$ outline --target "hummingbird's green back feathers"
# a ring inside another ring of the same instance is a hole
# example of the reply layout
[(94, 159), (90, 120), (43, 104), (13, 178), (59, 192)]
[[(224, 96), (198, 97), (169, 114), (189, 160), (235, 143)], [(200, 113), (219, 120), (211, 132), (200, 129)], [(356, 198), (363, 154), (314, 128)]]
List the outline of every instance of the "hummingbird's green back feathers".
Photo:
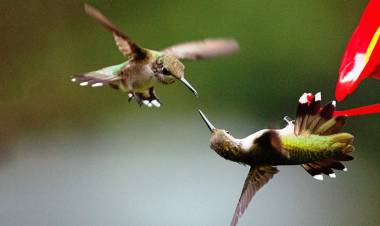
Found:
[(283, 136), (281, 140), (282, 142), (282, 147), (290, 152), (291, 158), (285, 163), (290, 164), (297, 164), (312, 161), (318, 161), (331, 158), (341, 158), (341, 156), (346, 155), (348, 150), (352, 151), (351, 146), (352, 148), (353, 135), (346, 133), (340, 133), (332, 135), (323, 136), (311, 134), (312, 135), (287, 136)]

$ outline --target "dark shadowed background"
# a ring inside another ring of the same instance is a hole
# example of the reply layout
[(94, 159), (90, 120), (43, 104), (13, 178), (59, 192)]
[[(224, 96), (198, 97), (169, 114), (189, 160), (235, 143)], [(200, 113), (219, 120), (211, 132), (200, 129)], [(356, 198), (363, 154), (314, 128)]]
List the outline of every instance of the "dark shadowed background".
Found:
[[(0, 5), (0, 205), (0, 226), (28, 225), (32, 226), (51, 225), (68, 226), (117, 225), (202, 225), (213, 226), (228, 225), (240, 193), (248, 168), (222, 159), (209, 148), (209, 133), (195, 110), (201, 108), (217, 126), (225, 128), (239, 138), (267, 126), (284, 126), (283, 115), (293, 116), (298, 98), (305, 91), (316, 92), (321, 90), (325, 101), (334, 98), (334, 89), (339, 65), (347, 42), (356, 25), (367, 1), (293, 0), (261, 1), (226, 1), (163, 0), (157, 1), (91, 1), (87, 2), (99, 8), (136, 41), (142, 45), (154, 49), (160, 49), (175, 43), (210, 37), (234, 37), (240, 42), (241, 51), (233, 56), (197, 62), (187, 62), (187, 78), (199, 90), (200, 98), (196, 99), (180, 84), (165, 87), (159, 86), (157, 91), (164, 105), (159, 109), (140, 108), (134, 103), (128, 103), (126, 95), (107, 88), (90, 89), (70, 82), (70, 75), (89, 71), (125, 61), (114, 45), (113, 36), (84, 14), (82, 1), (41, 1), (1, 0)], [(344, 173), (337, 172), (337, 179), (328, 179), (322, 182), (316, 181), (299, 166), (280, 167), (280, 173), (256, 195), (239, 225), (344, 225), (380, 225), (380, 178), (379, 115), (350, 118), (346, 130), (355, 135), (355, 160), (347, 164), (349, 171)], [(365, 80), (354, 94), (337, 106), (343, 109), (379, 102), (380, 81)]]

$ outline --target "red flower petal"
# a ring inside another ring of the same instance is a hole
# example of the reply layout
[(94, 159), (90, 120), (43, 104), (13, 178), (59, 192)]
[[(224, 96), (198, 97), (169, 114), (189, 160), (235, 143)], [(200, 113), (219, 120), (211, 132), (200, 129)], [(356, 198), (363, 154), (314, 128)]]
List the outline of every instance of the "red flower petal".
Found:
[(368, 4), (357, 27), (354, 32), (348, 44), (339, 69), (339, 77), (336, 88), (336, 99), (341, 102), (346, 96), (354, 91), (362, 80), (369, 77), (374, 77), (380, 79), (380, 43), (379, 39), (380, 35), (380, 0), (371, 0)]
[(374, 104), (372, 105), (365, 106), (363, 107), (355, 108), (347, 110), (337, 111), (334, 112), (334, 116), (356, 116), (360, 115), (371, 114), (380, 113), (380, 104)]

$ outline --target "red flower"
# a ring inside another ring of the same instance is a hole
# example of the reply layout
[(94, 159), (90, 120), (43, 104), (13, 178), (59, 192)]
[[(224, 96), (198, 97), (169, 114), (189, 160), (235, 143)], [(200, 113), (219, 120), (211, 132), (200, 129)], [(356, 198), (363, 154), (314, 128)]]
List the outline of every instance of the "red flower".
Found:
[[(380, 79), (380, 0), (370, 0), (357, 27), (354, 32), (348, 44), (341, 63), (339, 71), (339, 76), (335, 94), (338, 101), (344, 100), (346, 96), (352, 93), (363, 79), (370, 77)], [(353, 116), (358, 115), (380, 113), (380, 104), (366, 106), (342, 111), (335, 111), (334, 116), (342, 115)]]
[(336, 99), (341, 102), (347, 95), (352, 93), (363, 79), (370, 77), (380, 79), (380, 43), (379, 39), (380, 35), (380, 0), (371, 0), (368, 4), (357, 27), (354, 32), (348, 44), (339, 69), (339, 77), (336, 88)]

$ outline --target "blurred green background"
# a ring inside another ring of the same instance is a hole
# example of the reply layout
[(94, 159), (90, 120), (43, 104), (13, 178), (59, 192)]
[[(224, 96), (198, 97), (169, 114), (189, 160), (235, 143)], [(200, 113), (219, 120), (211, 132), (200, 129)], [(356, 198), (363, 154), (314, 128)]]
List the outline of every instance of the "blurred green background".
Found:
[[(232, 56), (196, 62), (186, 62), (188, 79), (201, 94), (198, 100), (180, 84), (158, 88), (157, 92), (163, 102), (161, 109), (140, 108), (134, 103), (128, 103), (126, 95), (108, 88), (90, 89), (70, 82), (70, 75), (89, 71), (125, 61), (114, 45), (113, 36), (84, 14), (82, 1), (39, 1), (1, 0), (0, 5), (0, 148), (0, 225), (163, 225), (228, 225), (240, 193), (248, 168), (222, 159), (209, 148), (209, 133), (195, 110), (201, 108), (216, 125), (227, 129), (238, 138), (268, 126), (284, 127), (283, 116), (294, 116), (297, 100), (304, 91), (314, 92), (321, 91), (325, 100), (333, 99), (338, 68), (347, 42), (356, 25), (367, 1), (320, 0), (226, 1), (163, 0), (157, 1), (87, 1), (100, 9), (137, 42), (150, 49), (160, 49), (175, 43), (212, 37), (235, 37), (241, 45), (241, 51)], [(380, 178), (379, 171), (380, 149), (378, 144), (380, 120), (378, 115), (351, 118), (345, 130), (355, 134), (356, 144), (355, 160), (347, 164), (349, 172), (337, 174), (337, 178), (320, 182), (313, 179), (300, 166), (280, 167), (280, 173), (256, 195), (239, 225), (380, 225)], [(380, 81), (365, 80), (354, 94), (338, 105), (339, 110), (379, 102)]]

